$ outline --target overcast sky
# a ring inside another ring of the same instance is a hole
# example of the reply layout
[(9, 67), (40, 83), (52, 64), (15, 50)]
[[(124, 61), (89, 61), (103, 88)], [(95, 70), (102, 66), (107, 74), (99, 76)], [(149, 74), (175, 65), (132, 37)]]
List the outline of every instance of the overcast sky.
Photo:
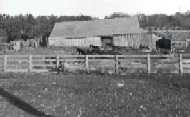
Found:
[(95, 16), (102, 18), (106, 15), (108, 15), (114, 12), (122, 12), (132, 14), (140, 13), (151, 14), (158, 13), (173, 14), (178, 11), (183, 12), (189, 10), (190, 10), (190, 0), (0, 0), (0, 13), (8, 13), (12, 15), (31, 13), (35, 15), (35, 16), (40, 15), (52, 15), (50, 14), (59, 15), (81, 15), (79, 14)]

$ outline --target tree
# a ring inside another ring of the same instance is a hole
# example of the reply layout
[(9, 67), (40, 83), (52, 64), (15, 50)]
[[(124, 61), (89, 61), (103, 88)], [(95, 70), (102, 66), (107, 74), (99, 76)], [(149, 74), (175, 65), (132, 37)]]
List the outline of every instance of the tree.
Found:
[(119, 12), (115, 12), (113, 13), (109, 16), (105, 16), (104, 20), (105, 19), (111, 19), (125, 17), (130, 17), (130, 15), (125, 13)]

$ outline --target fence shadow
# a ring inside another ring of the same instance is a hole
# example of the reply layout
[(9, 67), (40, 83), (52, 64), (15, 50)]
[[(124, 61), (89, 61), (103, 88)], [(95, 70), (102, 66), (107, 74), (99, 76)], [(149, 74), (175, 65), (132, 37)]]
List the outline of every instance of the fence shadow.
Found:
[(15, 106), (20, 109), (21, 109), (31, 115), (38, 117), (56, 117), (52, 115), (48, 115), (41, 111), (39, 111), (39, 110), (35, 108), (31, 105), (27, 103), (21, 99), (12, 94), (11, 94), (5, 90), (1, 87), (0, 88), (0, 95), (6, 99), (9, 103)]

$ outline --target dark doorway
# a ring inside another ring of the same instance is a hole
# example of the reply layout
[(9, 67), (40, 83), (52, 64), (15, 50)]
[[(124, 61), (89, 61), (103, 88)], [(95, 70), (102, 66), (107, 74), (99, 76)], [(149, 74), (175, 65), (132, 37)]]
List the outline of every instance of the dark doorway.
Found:
[(102, 46), (105, 48), (111, 48), (113, 45), (113, 37), (111, 36), (103, 36), (102, 38), (101, 36)]

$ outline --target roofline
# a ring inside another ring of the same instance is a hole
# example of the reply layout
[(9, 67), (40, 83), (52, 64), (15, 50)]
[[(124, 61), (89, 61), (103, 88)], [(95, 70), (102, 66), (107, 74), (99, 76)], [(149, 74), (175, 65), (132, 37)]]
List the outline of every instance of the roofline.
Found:
[(67, 21), (55, 22), (55, 24), (65, 23), (74, 22), (87, 22), (100, 21), (107, 20), (108, 21), (109, 20), (122, 19), (137, 18), (138, 22), (139, 20), (137, 16), (132, 16), (130, 17), (118, 17), (111, 19), (98, 19), (86, 20), (78, 21), (80, 20)]

